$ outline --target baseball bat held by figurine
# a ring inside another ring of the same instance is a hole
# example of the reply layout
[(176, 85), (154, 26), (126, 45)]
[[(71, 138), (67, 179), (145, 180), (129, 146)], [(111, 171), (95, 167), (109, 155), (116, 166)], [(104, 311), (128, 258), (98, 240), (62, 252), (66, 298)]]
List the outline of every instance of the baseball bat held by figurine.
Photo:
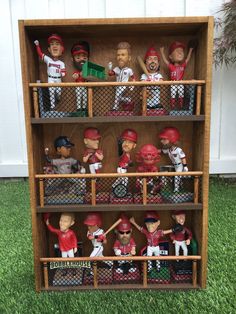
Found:
[(122, 220), (121, 218), (119, 219), (103, 234), (105, 236), (117, 226)]
[(141, 57), (139, 56), (138, 55), (137, 59), (140, 66), (143, 71), (147, 76), (148, 78), (150, 74), (149, 74), (145, 65)]

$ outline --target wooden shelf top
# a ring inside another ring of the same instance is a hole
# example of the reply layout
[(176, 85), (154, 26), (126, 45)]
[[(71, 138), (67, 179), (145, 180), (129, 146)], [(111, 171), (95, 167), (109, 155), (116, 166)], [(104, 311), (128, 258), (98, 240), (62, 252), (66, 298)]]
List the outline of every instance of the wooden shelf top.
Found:
[(179, 209), (188, 211), (197, 210), (202, 210), (204, 206), (200, 203), (196, 204), (192, 203), (184, 203), (178, 204), (175, 203), (171, 204), (149, 204), (145, 205), (141, 204), (120, 204), (116, 205), (110, 204), (98, 204), (94, 206), (90, 205), (81, 204), (75, 205), (45, 205), (44, 207), (36, 206), (37, 213), (56, 212), (58, 213), (70, 210), (72, 212), (85, 212), (104, 211), (102, 212), (119, 211), (131, 211), (162, 210), (166, 211), (170, 210)]
[(197, 115), (183, 116), (171, 116), (168, 115), (164, 116), (113, 116), (115, 117), (107, 116), (99, 116), (91, 118), (87, 117), (75, 117), (53, 118), (31, 118), (31, 123), (34, 124), (51, 124), (74, 123), (111, 123), (132, 122), (148, 122), (146, 123), (154, 122), (167, 121), (169, 122), (174, 121), (178, 122), (185, 121), (204, 121), (205, 119), (205, 115), (201, 115), (195, 116)]

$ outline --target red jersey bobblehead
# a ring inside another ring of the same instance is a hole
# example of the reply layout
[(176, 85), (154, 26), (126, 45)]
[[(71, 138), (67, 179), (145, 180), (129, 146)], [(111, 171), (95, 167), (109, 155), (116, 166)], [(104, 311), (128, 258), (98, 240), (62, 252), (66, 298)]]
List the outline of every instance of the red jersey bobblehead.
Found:
[[(169, 48), (169, 61), (166, 57), (166, 56), (164, 52), (164, 47), (161, 47), (160, 50), (164, 63), (166, 64), (169, 70), (170, 76), (170, 80), (173, 81), (179, 81), (183, 80), (185, 69), (190, 59), (194, 48), (190, 47), (186, 58), (185, 60), (185, 54), (184, 52), (185, 48), (185, 44), (176, 41), (171, 44)], [(178, 93), (178, 103), (180, 110), (183, 106), (184, 94), (184, 85), (171, 85), (171, 109), (175, 109), (176, 101), (176, 97)]]
[[(34, 43), (35, 44), (37, 53), (40, 59), (44, 61), (46, 63), (47, 67), (48, 83), (61, 83), (62, 79), (65, 75), (66, 74), (65, 65), (65, 63), (58, 59), (60, 58), (64, 51), (64, 45), (62, 39), (59, 35), (55, 34), (53, 34), (48, 37), (48, 46), (49, 44), (48, 50), (51, 56), (51, 57), (45, 55), (42, 51), (38, 40), (35, 40)], [(59, 102), (61, 94), (61, 87), (49, 87), (50, 103), (50, 107), (51, 109), (55, 109), (57, 103)]]
[[(145, 65), (149, 75), (148, 75), (144, 73), (142, 74), (140, 80), (143, 81), (156, 82), (161, 81), (163, 80), (163, 76), (159, 73), (160, 67), (159, 63), (160, 59), (160, 55), (159, 54), (154, 47), (150, 47), (147, 51), (144, 58)], [(160, 101), (160, 88), (157, 86), (152, 86), (147, 88), (148, 92), (147, 105), (147, 109), (154, 109), (161, 108)]]
[[(146, 236), (147, 240), (147, 256), (160, 256), (160, 251), (159, 244), (160, 240), (164, 237), (164, 235), (168, 234), (172, 232), (172, 229), (167, 230), (163, 230), (159, 229), (158, 231), (158, 228), (160, 224), (160, 219), (158, 214), (154, 211), (147, 211), (145, 215), (144, 221), (146, 226), (146, 228), (142, 227), (136, 223), (134, 217), (130, 217), (130, 222), (142, 233)], [(152, 268), (152, 262), (148, 260), (148, 272), (150, 272)], [(156, 260), (156, 267), (158, 271), (160, 268), (160, 262)]]
[[(181, 148), (177, 146), (177, 142), (179, 141), (180, 137), (180, 133), (178, 129), (174, 127), (166, 127), (160, 132), (159, 137), (161, 141), (162, 147), (161, 152), (168, 155), (174, 167), (176, 172), (187, 172), (188, 170), (185, 154)], [(174, 192), (179, 192), (181, 185), (181, 177), (177, 176), (175, 176), (174, 183)]]
[[(136, 131), (132, 129), (125, 129), (122, 133), (120, 137), (122, 152), (121, 156), (120, 156), (117, 169), (117, 173), (127, 173), (128, 169), (132, 162), (130, 154), (132, 150), (136, 148), (136, 144), (137, 142), (138, 136)], [(121, 177), (116, 179), (116, 181), (112, 184), (113, 188), (119, 184), (123, 184), (123, 185), (127, 186), (128, 182), (128, 177)]]
[[(131, 47), (129, 43), (127, 42), (120, 42), (117, 46), (117, 53), (116, 57), (117, 57), (118, 66), (112, 69), (112, 64), (113, 63), (109, 62), (108, 67), (109, 68), (108, 75), (111, 76), (116, 76), (116, 81), (118, 82), (122, 82), (135, 81), (133, 70), (130, 68), (128, 66), (131, 60)], [(117, 88), (116, 86), (115, 100), (113, 105), (112, 110), (117, 111), (118, 111), (120, 104), (122, 103), (123, 105), (132, 106), (132, 100), (130, 96), (125, 96), (125, 94), (128, 90), (127, 86), (118, 86)], [(132, 90), (134, 90), (132, 86), (128, 89)]]
[(87, 128), (84, 132), (84, 143), (86, 147), (86, 149), (83, 156), (83, 162), (85, 163), (89, 163), (89, 165), (90, 173), (95, 174), (95, 173), (99, 173), (101, 168), (102, 168), (102, 164), (101, 162), (104, 158), (102, 150), (99, 149), (99, 142), (101, 138), (101, 136), (99, 130), (95, 128)]
[(59, 221), (59, 225), (60, 229), (57, 229), (52, 226), (49, 222), (49, 217), (46, 221), (47, 228), (48, 228), (50, 232), (54, 233), (58, 236), (59, 244), (59, 248), (63, 257), (74, 257), (74, 255), (77, 251), (77, 238), (74, 231), (69, 228), (74, 225), (75, 221), (75, 218), (73, 213), (62, 213)]
[(172, 241), (175, 246), (175, 255), (179, 257), (179, 253), (181, 247), (183, 251), (183, 255), (186, 256), (188, 255), (188, 250), (187, 246), (190, 245), (190, 241), (192, 240), (192, 233), (188, 228), (184, 226), (186, 218), (186, 214), (185, 212), (180, 210), (177, 210), (173, 212), (172, 218), (175, 220), (176, 224), (180, 226), (180, 230), (179, 231), (174, 233), (172, 232), (170, 235), (170, 237)]
[[(114, 252), (116, 256), (132, 256), (136, 255), (136, 244), (132, 236), (132, 230), (131, 225), (127, 217), (126, 216), (122, 216), (122, 220), (117, 227), (115, 231), (117, 236), (117, 238), (113, 246)], [(135, 271), (136, 269), (131, 261), (126, 261), (122, 260), (124, 261), (118, 261), (118, 266), (116, 269), (116, 273), (122, 274), (125, 273), (131, 273)]]
[[(156, 163), (160, 160), (160, 156), (159, 151), (154, 145), (150, 144), (146, 144), (141, 147), (139, 151), (136, 155), (136, 161), (141, 164), (137, 167), (137, 172), (157, 172), (158, 170)], [(153, 195), (155, 189), (154, 178), (152, 177), (147, 179), (147, 182), (148, 188)], [(142, 179), (137, 179), (136, 184), (136, 188), (137, 186), (138, 190), (142, 190)]]
[[(76, 43), (75, 43), (71, 49), (71, 54), (74, 67), (76, 69), (72, 75), (72, 77), (76, 80), (74, 81), (80, 83), (86, 81), (82, 76), (82, 67), (85, 62), (89, 60), (90, 49), (89, 44), (85, 41), (80, 41)], [(81, 87), (76, 87), (76, 101), (77, 111), (82, 111), (80, 112), (87, 110), (87, 88), (85, 87), (79, 86)]]

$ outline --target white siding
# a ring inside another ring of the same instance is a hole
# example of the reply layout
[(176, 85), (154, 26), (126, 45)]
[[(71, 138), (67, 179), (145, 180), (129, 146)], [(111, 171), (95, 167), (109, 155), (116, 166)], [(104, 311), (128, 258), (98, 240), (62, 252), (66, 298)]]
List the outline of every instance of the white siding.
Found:
[[(0, 66), (1, 70), (0, 97), (0, 177), (19, 177), (28, 175), (23, 106), (18, 28), (18, 19), (65, 18), (94, 18), (129, 17), (197, 16), (212, 15), (217, 11), (223, 0), (144, 0), (43, 0), (38, 1), (24, 0), (5, 0), (1, 2), (0, 37)], [(210, 173), (236, 173), (236, 147), (235, 143), (236, 131), (236, 125), (235, 121), (236, 113), (235, 95), (236, 85), (235, 75), (236, 68), (228, 69), (224, 68), (213, 72), (212, 118), (211, 123), (211, 150)]]

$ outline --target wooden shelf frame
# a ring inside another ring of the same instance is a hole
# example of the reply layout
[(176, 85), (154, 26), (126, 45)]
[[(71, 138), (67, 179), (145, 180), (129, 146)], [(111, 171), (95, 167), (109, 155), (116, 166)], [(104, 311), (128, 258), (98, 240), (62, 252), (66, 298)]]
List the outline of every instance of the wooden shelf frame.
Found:
[[(97, 274), (97, 262), (102, 262), (107, 261), (111, 262), (120, 261), (126, 261), (141, 262), (143, 266), (142, 281), (143, 283), (142, 288), (144, 289), (149, 288), (148, 280), (147, 275), (147, 261), (174, 261), (178, 260), (181, 261), (185, 260), (192, 261), (192, 284), (193, 288), (197, 288), (197, 261), (202, 260), (200, 255), (177, 256), (173, 256), (170, 255), (166, 256), (136, 256), (126, 257), (122, 256), (122, 257), (115, 256), (93, 257), (85, 257), (63, 258), (40, 258), (40, 263), (43, 264), (44, 282), (44, 286), (45, 290), (49, 290), (49, 282), (48, 263), (56, 263), (70, 267), (70, 262), (85, 263), (89, 263), (93, 262), (93, 267), (92, 265), (94, 275), (93, 278), (93, 286), (95, 290), (100, 286), (98, 281)], [(115, 285), (119, 289), (120, 284)], [(134, 286), (137, 284), (132, 284), (130, 288)], [(84, 289), (88, 288), (85, 284)], [(78, 288), (82, 288), (81, 286)]]

